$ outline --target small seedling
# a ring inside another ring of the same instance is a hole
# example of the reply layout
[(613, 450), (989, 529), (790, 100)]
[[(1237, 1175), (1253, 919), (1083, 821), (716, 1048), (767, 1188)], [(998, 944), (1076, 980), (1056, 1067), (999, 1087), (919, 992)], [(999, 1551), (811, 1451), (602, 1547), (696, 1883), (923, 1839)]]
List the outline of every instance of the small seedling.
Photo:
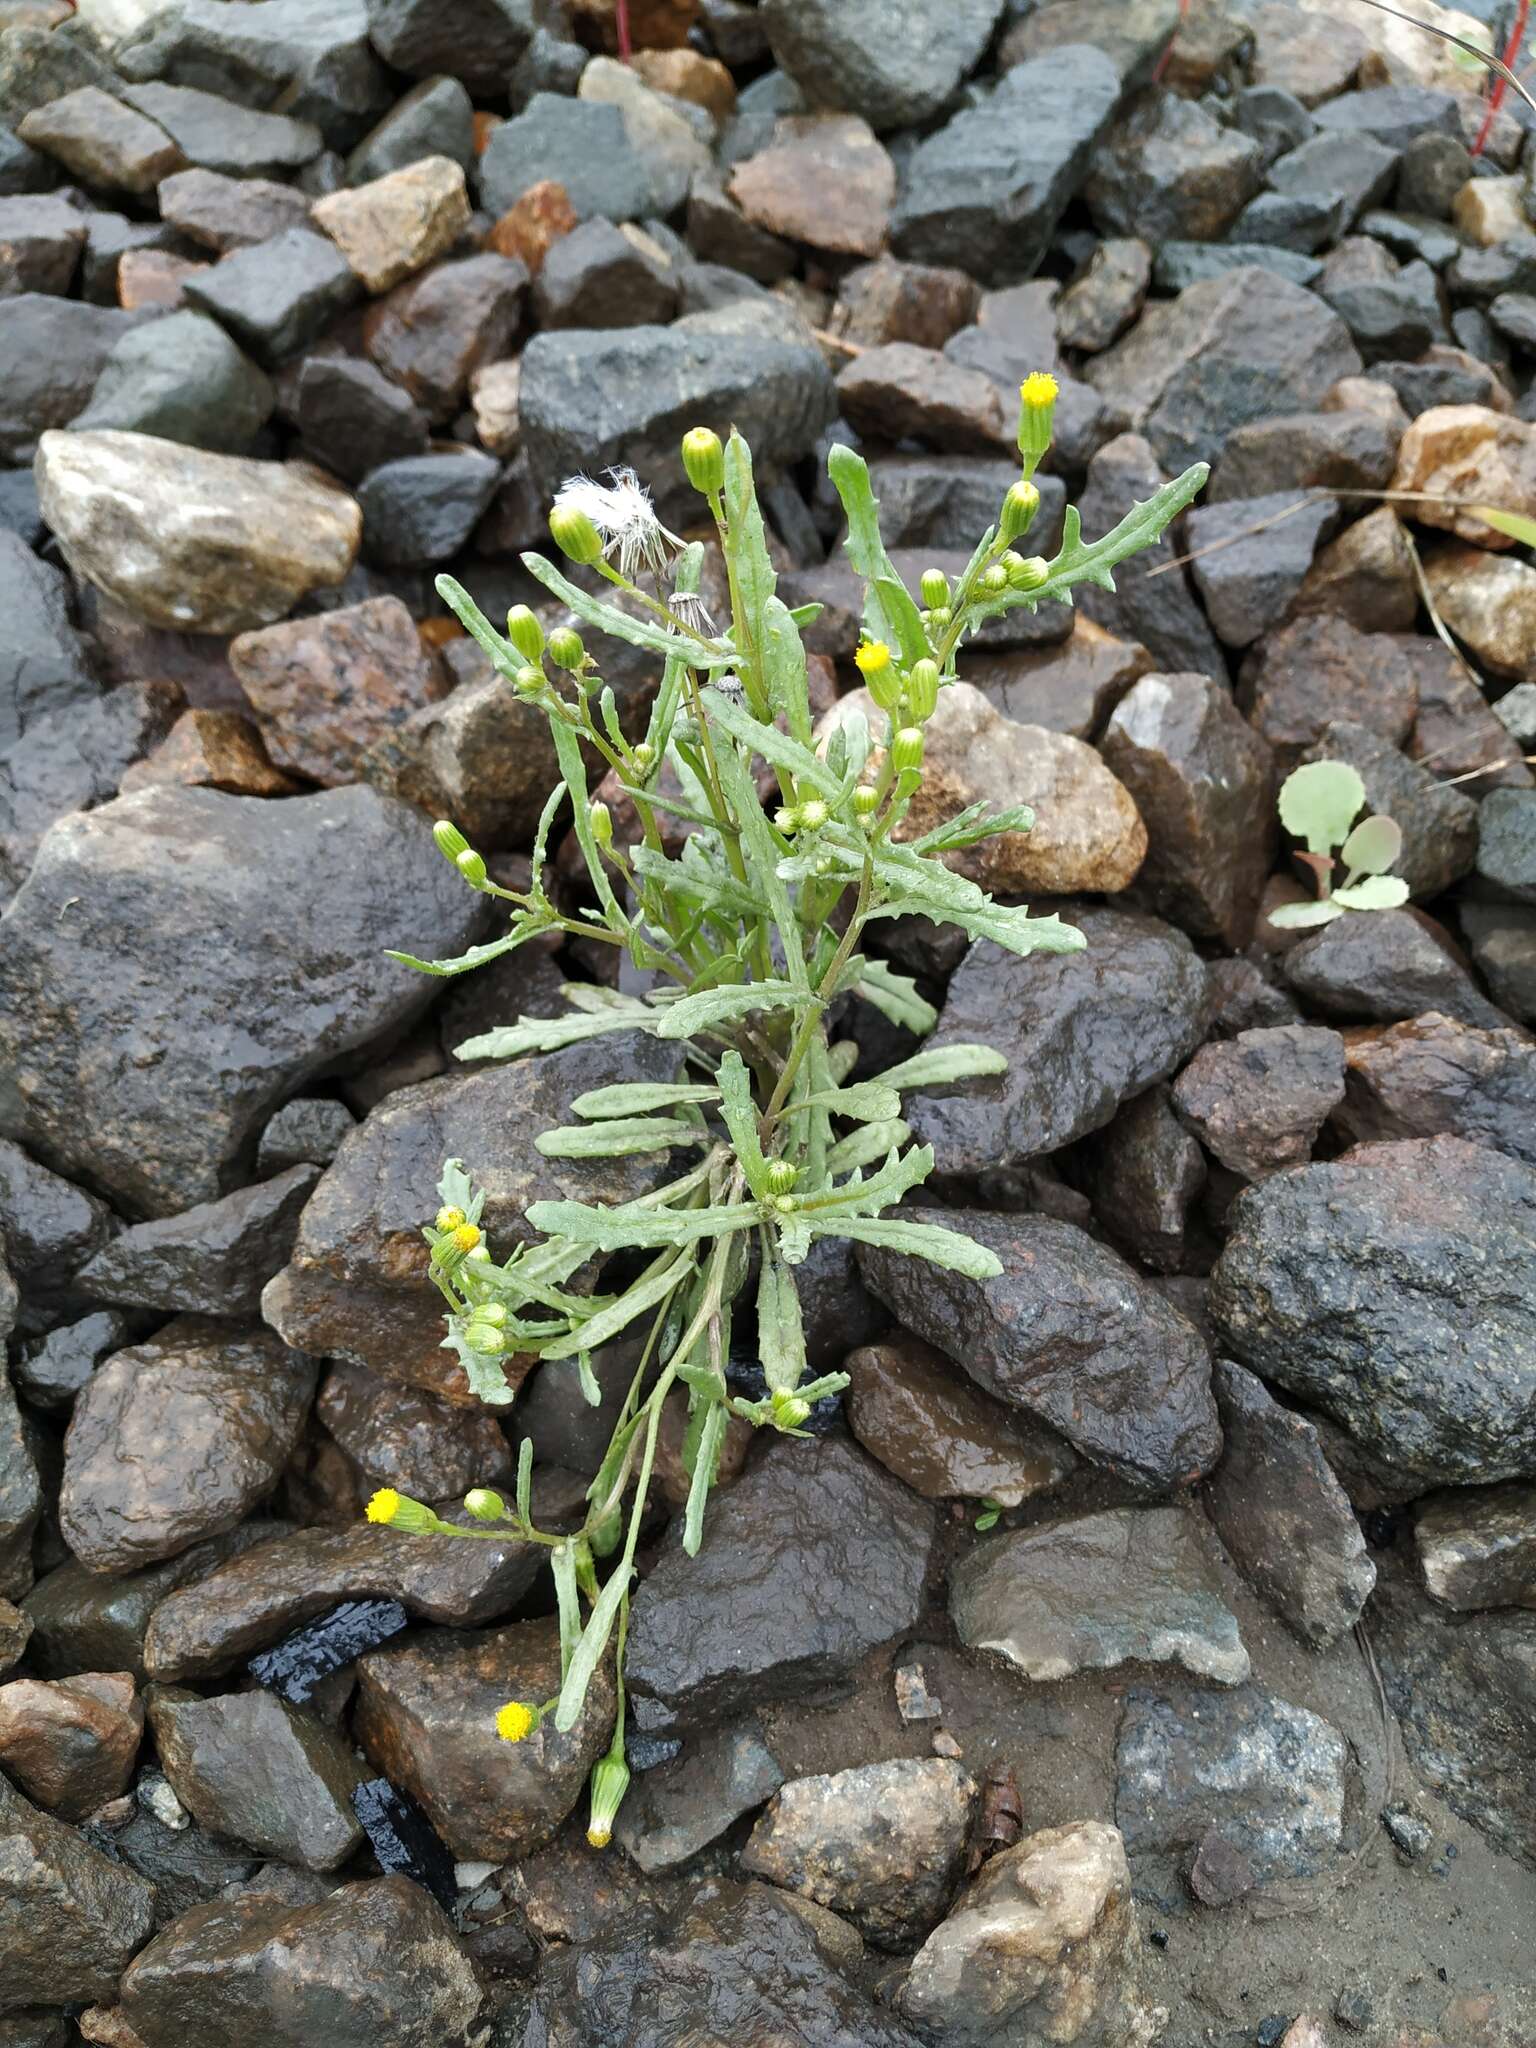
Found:
[[(1285, 829), (1307, 846), (1295, 856), (1314, 874), (1318, 900), (1282, 905), (1270, 913), (1271, 924), (1286, 928), (1320, 926), (1346, 913), (1399, 908), (1410, 897), (1407, 882), (1388, 872), (1402, 852), (1402, 831), (1394, 820), (1375, 814), (1353, 824), (1367, 798), (1359, 772), (1344, 762), (1326, 761), (1302, 765), (1287, 778), (1279, 794), (1279, 814)], [(1334, 887), (1334, 876), (1342, 863), (1344, 880)]]

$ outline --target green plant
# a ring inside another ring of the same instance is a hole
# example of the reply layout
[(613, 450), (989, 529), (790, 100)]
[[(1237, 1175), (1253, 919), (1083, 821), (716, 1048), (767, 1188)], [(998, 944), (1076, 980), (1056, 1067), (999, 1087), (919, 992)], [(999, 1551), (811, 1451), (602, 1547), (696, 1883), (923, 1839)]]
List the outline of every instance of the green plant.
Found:
[[(729, 585), (731, 620), (719, 632), (698, 599), (704, 549), (667, 533), (631, 472), (566, 485), (550, 514), (563, 553), (623, 592), (624, 608), (591, 594), (538, 554), (522, 558), (530, 573), (583, 623), (655, 655), (664, 669), (644, 741), (630, 744), (593, 657), (572, 629), (550, 633), (521, 605), (497, 633), (457, 582), (440, 577), (438, 590), (513, 690), (547, 714), (562, 774), (539, 823), (527, 889), (502, 888), (454, 825), (436, 827), (437, 844), (471, 886), (511, 907), (508, 932), (455, 960), (407, 962), (431, 975), (459, 974), (555, 929), (613, 947), (656, 984), (644, 996), (573, 982), (568, 1017), (523, 1020), (458, 1047), (464, 1057), (513, 1059), (613, 1033), (648, 1033), (678, 1049), (673, 1079), (599, 1087), (572, 1103), (573, 1122), (537, 1138), (546, 1157), (669, 1159), (651, 1193), (615, 1206), (541, 1200), (526, 1213), (540, 1240), (495, 1257), (479, 1228), (484, 1199), (459, 1161), (446, 1163), (427, 1243), (453, 1349), (483, 1401), (510, 1403), (505, 1361), (575, 1359), (588, 1400), (599, 1400), (590, 1355), (639, 1325), (643, 1352), (577, 1531), (537, 1528), (530, 1498), (532, 1447), (524, 1441), (513, 1501), (479, 1488), (465, 1501), (477, 1527), (457, 1528), (389, 1490), (369, 1504), (373, 1519), (416, 1530), (528, 1540), (548, 1548), (558, 1604), (564, 1680), (552, 1701), (508, 1703), (498, 1726), (518, 1740), (549, 1714), (562, 1731), (579, 1717), (593, 1673), (615, 1644), (620, 1699), (612, 1749), (594, 1775), (593, 1840), (605, 1839), (623, 1786), (623, 1646), (633, 1571), (664, 1403), (675, 1388), (687, 1398), (685, 1551), (697, 1553), (726, 1428), (732, 1416), (793, 1436), (846, 1375), (809, 1376), (795, 1269), (820, 1237), (887, 1246), (984, 1280), (1000, 1271), (993, 1253), (958, 1232), (912, 1221), (899, 1206), (935, 1163), (901, 1118), (903, 1092), (1000, 1072), (1002, 1055), (973, 1043), (919, 1051), (875, 1080), (852, 1080), (858, 1045), (840, 1017), (851, 999), (922, 1035), (937, 1017), (914, 983), (861, 946), (878, 921), (918, 913), (1020, 954), (1081, 949), (1075, 928), (995, 901), (945, 863), (945, 854), (1034, 822), (1026, 805), (990, 817), (979, 804), (907, 843), (897, 836), (923, 775), (924, 735), (966, 636), (999, 612), (1067, 597), (1080, 581), (1113, 588), (1113, 567), (1156, 539), (1205, 481), (1198, 465), (1091, 544), (1071, 510), (1053, 561), (1016, 552), (1040, 504), (1031, 476), (1050, 443), (1055, 382), (1035, 376), (1021, 388), (1021, 477), (958, 579), (925, 573), (918, 603), (887, 559), (865, 462), (838, 446), (828, 464), (848, 519), (847, 554), (865, 584), (864, 638), (855, 656), (885, 729), (851, 719), (817, 750), (800, 632), (817, 608), (790, 611), (777, 595), (746, 442), (697, 429), (683, 440), (684, 469), (711, 513)], [(577, 916), (558, 908), (543, 882), (550, 833), (566, 805), (596, 902)], [(732, 1327), (750, 1283), (764, 1393), (749, 1400), (727, 1384)], [(592, 757), (612, 772), (639, 824), (635, 844), (619, 845), (608, 807), (588, 793)], [(657, 821), (669, 813), (691, 828), (680, 852), (667, 852)], [(759, 760), (777, 785), (771, 810), (758, 797)], [(603, 1286), (616, 1253), (628, 1255), (624, 1285)]]
[[(1354, 823), (1367, 798), (1359, 773), (1345, 762), (1325, 761), (1302, 765), (1287, 778), (1279, 792), (1279, 815), (1287, 831), (1307, 845), (1297, 856), (1312, 872), (1317, 892), (1316, 901), (1281, 905), (1270, 913), (1270, 923), (1283, 927), (1322, 926), (1347, 912), (1362, 912), (1399, 907), (1409, 899), (1407, 882), (1387, 872), (1401, 856), (1402, 830), (1389, 816), (1374, 815)], [(1335, 888), (1334, 875), (1339, 861), (1344, 865), (1344, 880)]]

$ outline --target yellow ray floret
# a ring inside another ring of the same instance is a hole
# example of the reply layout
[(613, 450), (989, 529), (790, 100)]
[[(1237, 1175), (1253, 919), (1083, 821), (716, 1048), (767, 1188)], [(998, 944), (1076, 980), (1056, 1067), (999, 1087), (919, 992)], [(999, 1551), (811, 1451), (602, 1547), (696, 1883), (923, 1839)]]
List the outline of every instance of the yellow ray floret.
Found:
[(857, 650), (854, 657), (855, 663), (865, 677), (882, 672), (890, 665), (891, 651), (888, 645), (879, 641), (866, 641)]
[(523, 1702), (514, 1700), (506, 1703), (497, 1712), (495, 1723), (498, 1737), (513, 1744), (524, 1739), (537, 1727), (539, 1717), (533, 1708)]
[(396, 1489), (386, 1487), (375, 1491), (367, 1504), (365, 1517), (371, 1522), (389, 1525), (394, 1520), (401, 1505), (401, 1496)]
[(1021, 401), (1026, 407), (1043, 408), (1053, 405), (1059, 396), (1059, 386), (1054, 376), (1045, 372), (1033, 372), (1025, 379), (1020, 388)]

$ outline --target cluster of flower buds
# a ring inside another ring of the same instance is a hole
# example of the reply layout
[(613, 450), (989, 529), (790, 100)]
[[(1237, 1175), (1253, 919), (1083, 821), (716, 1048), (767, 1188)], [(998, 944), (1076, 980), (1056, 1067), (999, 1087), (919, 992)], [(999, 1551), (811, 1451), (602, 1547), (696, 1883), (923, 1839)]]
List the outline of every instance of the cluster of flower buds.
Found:
[(798, 798), (792, 803), (779, 807), (775, 814), (775, 823), (780, 831), (787, 834), (817, 830), (826, 824), (830, 813), (824, 798), (813, 796)]
[(487, 867), (483, 856), (472, 848), (462, 832), (449, 821), (441, 820), (433, 826), (433, 837), (438, 850), (472, 888), (482, 891), (487, 881)]
[(473, 1308), (461, 1326), (464, 1338), (476, 1352), (488, 1355), (500, 1355), (507, 1349), (507, 1339), (504, 1326), (507, 1320), (507, 1310), (500, 1302), (484, 1302)]

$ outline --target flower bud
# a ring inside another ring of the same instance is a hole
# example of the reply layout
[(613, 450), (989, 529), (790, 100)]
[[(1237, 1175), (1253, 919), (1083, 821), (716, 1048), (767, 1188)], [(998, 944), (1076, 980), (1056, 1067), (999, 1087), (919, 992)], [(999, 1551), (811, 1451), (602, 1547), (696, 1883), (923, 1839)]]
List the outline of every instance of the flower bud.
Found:
[(481, 1244), (482, 1238), (481, 1233), (476, 1225), (466, 1222), (456, 1227), (451, 1234), (454, 1249), (462, 1254), (469, 1254)]
[(885, 642), (865, 640), (855, 651), (854, 661), (866, 683), (870, 684), (890, 668), (892, 659), (890, 647)]
[(698, 427), (685, 434), (682, 441), (682, 461), (689, 481), (695, 490), (705, 495), (717, 494), (722, 490), (724, 482), (724, 450), (719, 436), (707, 427)]
[(527, 663), (537, 664), (544, 650), (545, 637), (541, 623), (534, 612), (526, 605), (520, 604), (511, 608), (507, 616), (507, 639)]
[(862, 822), (872, 819), (880, 806), (880, 793), (873, 785), (861, 784), (855, 787), (852, 797), (855, 814)]
[(801, 829), (811, 830), (818, 829), (826, 824), (828, 816), (828, 806), (821, 798), (809, 798), (798, 806)]
[(920, 588), (923, 605), (930, 609), (947, 606), (950, 596), (949, 578), (941, 569), (931, 568), (922, 573)]
[(798, 806), (781, 806), (775, 811), (774, 822), (779, 831), (786, 834), (792, 834), (798, 830), (801, 824), (801, 812)]
[(487, 1317), (483, 1311), (475, 1311), (463, 1325), (463, 1332), (466, 1340), (476, 1352), (498, 1354), (505, 1348), (500, 1322)]
[(995, 595), (1006, 591), (1009, 586), (1008, 570), (999, 562), (994, 562), (984, 571), (979, 580), (984, 592)]
[(368, 1521), (412, 1533), (423, 1533), (438, 1527), (438, 1517), (429, 1506), (402, 1494), (393, 1488), (386, 1487), (375, 1491), (368, 1502), (365, 1512)]
[(803, 1424), (811, 1415), (811, 1405), (803, 1397), (781, 1389), (772, 1394), (771, 1407), (774, 1422), (782, 1429), (796, 1428)]
[(630, 1771), (622, 1753), (622, 1728), (615, 1736), (616, 1753), (613, 1748), (599, 1760), (592, 1770), (590, 1782), (590, 1809), (587, 1836), (590, 1845), (596, 1848), (606, 1847), (611, 1839), (613, 1824), (630, 1782)]
[(1057, 380), (1046, 372), (1036, 372), (1027, 377), (1020, 388), (1020, 412), (1017, 438), (1026, 478), (1031, 477), (1052, 442), (1054, 411), (1059, 392)]
[(433, 827), (433, 838), (438, 849), (445, 859), (456, 863), (460, 855), (469, 849), (469, 843), (463, 833), (449, 821), (440, 820)]
[(589, 820), (594, 839), (599, 847), (605, 849), (611, 847), (613, 838), (612, 816), (607, 804), (594, 798), (589, 807)]
[(1018, 590), (1027, 591), (1038, 589), (1049, 580), (1050, 569), (1045, 559), (1039, 556), (1020, 560), (1008, 569), (1008, 580), (1011, 587)]
[(914, 664), (907, 678), (906, 701), (912, 717), (921, 722), (931, 717), (936, 707), (940, 683), (940, 674), (936, 663), (930, 659), (923, 659)]
[(776, 1158), (769, 1165), (767, 1171), (767, 1186), (770, 1194), (775, 1196), (791, 1194), (798, 1178), (798, 1170), (792, 1162)]
[(537, 696), (546, 686), (547, 680), (541, 668), (530, 665), (520, 668), (514, 679), (514, 688), (520, 696), (528, 698)]
[(591, 565), (603, 557), (603, 542), (596, 525), (588, 514), (573, 506), (556, 504), (550, 513), (549, 524), (552, 537), (563, 553), (572, 561), (581, 565)]
[(1033, 522), (1040, 506), (1040, 494), (1032, 482), (1021, 480), (1010, 487), (1004, 498), (999, 519), (999, 528), (1002, 539), (1010, 542), (1026, 533)]
[(643, 777), (648, 774), (654, 762), (655, 757), (653, 748), (647, 742), (641, 742), (634, 747), (632, 757), (634, 770), (638, 776)]
[(485, 1522), (492, 1522), (502, 1519), (505, 1514), (505, 1504), (500, 1495), (493, 1489), (481, 1487), (473, 1489), (465, 1495), (463, 1504), (467, 1513), (474, 1519)]
[(439, 1231), (450, 1232), (465, 1223), (467, 1217), (462, 1209), (453, 1205), (445, 1205), (438, 1210), (435, 1219), (435, 1226)]
[(579, 670), (585, 659), (585, 648), (580, 636), (573, 628), (563, 627), (555, 630), (548, 638), (547, 647), (548, 658), (558, 667), (568, 671)]
[(924, 736), (920, 728), (913, 726), (901, 728), (896, 734), (891, 747), (892, 765), (898, 774), (920, 771), (923, 765), (924, 753)]
[(940, 632), (952, 623), (952, 611), (947, 605), (930, 609), (927, 615), (928, 624)]
[(484, 858), (475, 849), (467, 848), (456, 857), (455, 864), (459, 872), (470, 886), (479, 889), (485, 882), (488, 875)]

